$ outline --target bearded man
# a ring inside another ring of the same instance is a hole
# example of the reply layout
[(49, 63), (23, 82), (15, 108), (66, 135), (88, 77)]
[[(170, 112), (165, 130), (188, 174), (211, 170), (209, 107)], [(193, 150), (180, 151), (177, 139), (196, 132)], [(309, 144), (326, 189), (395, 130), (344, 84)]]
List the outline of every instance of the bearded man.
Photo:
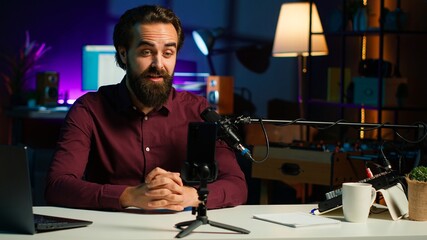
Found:
[[(190, 186), (186, 186), (179, 173), (185, 161), (186, 156), (188, 123), (202, 121), (200, 113), (210, 106), (205, 98), (184, 91), (178, 92), (172, 86), (173, 75), (177, 59), (177, 54), (183, 45), (184, 35), (180, 20), (171, 10), (159, 6), (143, 5), (126, 11), (115, 26), (113, 39), (116, 50), (116, 61), (127, 73), (119, 84), (100, 87), (98, 91), (88, 93), (78, 98), (69, 111), (65, 120), (47, 178), (46, 199), (48, 204), (75, 208), (117, 210), (133, 207), (149, 210), (164, 209), (175, 211), (181, 211), (187, 207), (197, 207), (199, 203), (197, 190)], [(219, 208), (244, 204), (247, 198), (247, 189), (245, 177), (236, 160), (235, 152), (222, 141), (218, 139), (215, 152), (218, 168), (217, 180), (208, 184), (209, 195), (207, 201), (207, 208)]]

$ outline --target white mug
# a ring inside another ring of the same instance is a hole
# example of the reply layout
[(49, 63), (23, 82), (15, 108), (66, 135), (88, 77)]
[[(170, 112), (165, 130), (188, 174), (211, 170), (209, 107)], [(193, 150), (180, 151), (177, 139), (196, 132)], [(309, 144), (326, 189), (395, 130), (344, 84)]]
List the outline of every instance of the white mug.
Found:
[(372, 185), (368, 183), (348, 182), (350, 183), (343, 183), (342, 188), (342, 199), (343, 211), (345, 220), (349, 222), (362, 223), (366, 222), (370, 211), (370, 209), (376, 198), (376, 189), (372, 187)]

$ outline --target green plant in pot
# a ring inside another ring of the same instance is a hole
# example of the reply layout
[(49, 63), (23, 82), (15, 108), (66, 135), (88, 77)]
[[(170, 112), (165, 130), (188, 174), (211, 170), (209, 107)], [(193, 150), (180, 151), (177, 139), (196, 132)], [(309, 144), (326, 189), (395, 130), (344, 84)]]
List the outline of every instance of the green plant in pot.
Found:
[(422, 221), (427, 221), (427, 167), (423, 166), (418, 166), (413, 168), (410, 173), (406, 175), (406, 180), (408, 184), (408, 191), (409, 217), (411, 220)]
[(9, 105), (19, 105), (26, 104), (27, 96), (31, 91), (32, 85), (35, 85), (35, 71), (39, 66), (39, 60), (50, 48), (44, 43), (40, 43), (30, 40), (30, 36), (28, 31), (26, 31), (26, 37), (25, 44), (19, 50), (17, 54), (12, 56), (9, 56), (1, 54), (1, 60), (4, 61), (7, 68), (7, 72), (0, 72), (0, 87), (4, 89), (2, 92), (6, 92), (9, 98)]

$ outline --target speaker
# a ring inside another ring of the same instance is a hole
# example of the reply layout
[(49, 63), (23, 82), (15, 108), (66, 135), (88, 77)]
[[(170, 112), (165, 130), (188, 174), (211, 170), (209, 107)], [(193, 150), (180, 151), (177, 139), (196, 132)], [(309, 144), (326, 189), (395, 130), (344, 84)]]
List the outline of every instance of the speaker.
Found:
[(206, 79), (206, 96), (208, 101), (216, 110), (219, 114), (224, 115), (228, 115), (233, 114), (234, 108), (234, 81), (233, 77), (229, 76), (208, 76)]
[(38, 72), (36, 76), (37, 82), (37, 103), (40, 105), (56, 105), (58, 100), (58, 95), (59, 77), (59, 73), (55, 72)]

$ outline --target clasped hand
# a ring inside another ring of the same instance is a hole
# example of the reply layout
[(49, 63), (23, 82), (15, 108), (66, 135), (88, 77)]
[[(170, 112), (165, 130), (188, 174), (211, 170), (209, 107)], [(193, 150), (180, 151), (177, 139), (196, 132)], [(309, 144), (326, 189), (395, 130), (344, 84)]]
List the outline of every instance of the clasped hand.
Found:
[(145, 183), (139, 185), (126, 188), (120, 197), (120, 201), (123, 207), (136, 207), (149, 210), (154, 209), (165, 209), (177, 211), (181, 211), (186, 207), (198, 205), (198, 195), (196, 189), (184, 185), (179, 173), (167, 171), (161, 168), (155, 168), (145, 177)]

